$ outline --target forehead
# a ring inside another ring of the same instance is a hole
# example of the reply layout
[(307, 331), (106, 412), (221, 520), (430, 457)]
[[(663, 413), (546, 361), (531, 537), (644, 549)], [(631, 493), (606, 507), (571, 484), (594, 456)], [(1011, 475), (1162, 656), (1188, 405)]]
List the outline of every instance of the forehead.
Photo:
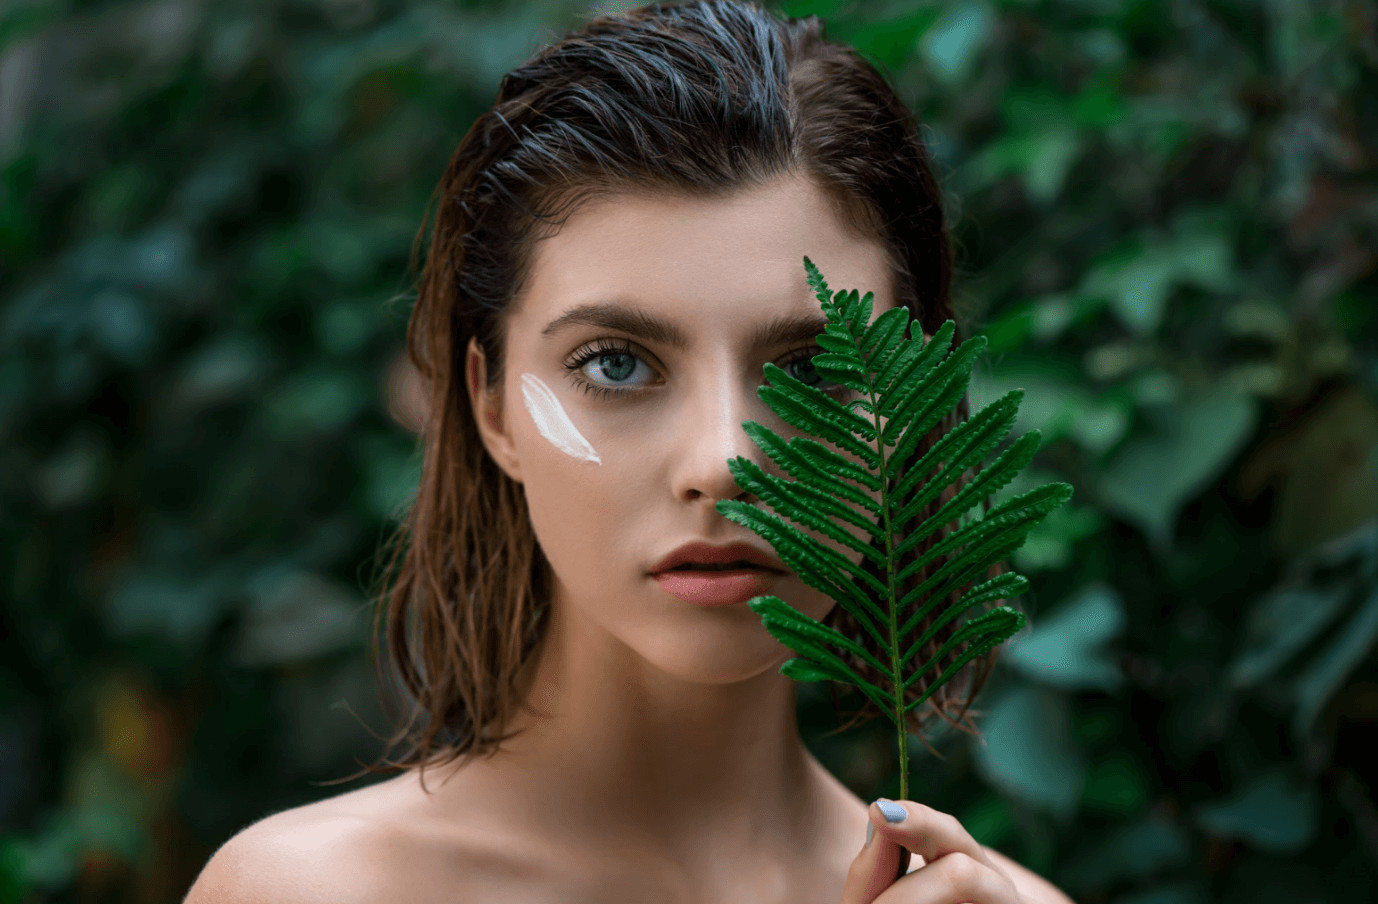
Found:
[(519, 304), (519, 314), (538, 322), (537, 328), (581, 305), (615, 302), (630, 307), (641, 307), (673, 319), (677, 312), (707, 308), (720, 314), (740, 312), (755, 320), (821, 312), (806, 277), (802, 259), (807, 255), (819, 268), (831, 289), (874, 291), (876, 314), (894, 305), (886, 251), (880, 240), (851, 233), (823, 190), (809, 179), (783, 178), (718, 198), (691, 198), (644, 194), (621, 195), (591, 200), (570, 216), (557, 233), (536, 243), (528, 284)]

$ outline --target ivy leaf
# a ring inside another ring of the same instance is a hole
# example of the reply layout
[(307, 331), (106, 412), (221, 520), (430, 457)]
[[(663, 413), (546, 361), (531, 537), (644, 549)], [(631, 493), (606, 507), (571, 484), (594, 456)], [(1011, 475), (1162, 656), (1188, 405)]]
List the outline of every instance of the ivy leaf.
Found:
[[(966, 514), (1011, 482), (1033, 457), (1041, 438), (1036, 430), (1017, 438), (991, 464), (966, 478), (1010, 431), (1024, 390), (1015, 388), (934, 440), (933, 432), (965, 398), (976, 355), (986, 347), (985, 337), (973, 337), (951, 351), (955, 325), (950, 319), (925, 343), (905, 306), (886, 311), (871, 324), (873, 293), (830, 291), (817, 267), (805, 256), (806, 274), (828, 320), (811, 365), (825, 378), (862, 397), (848, 404), (768, 363), (763, 366), (771, 385), (758, 388), (758, 396), (787, 423), (812, 436), (786, 440), (755, 421), (742, 422), (747, 433), (793, 480), (772, 476), (743, 456), (727, 462), (738, 484), (775, 512), (737, 500), (719, 500), (716, 510), (768, 540), (782, 561), (808, 585), (828, 595), (856, 619), (863, 635), (856, 639), (801, 612), (776, 596), (755, 597), (748, 604), (771, 634), (799, 655), (783, 664), (779, 673), (798, 681), (834, 681), (855, 687), (895, 724), (900, 754), (901, 798), (907, 797), (909, 715), (971, 661), (1014, 635), (1026, 623), (1022, 613), (1005, 605), (971, 615), (983, 605), (1013, 598), (1027, 589), (1028, 580), (1009, 571), (987, 579), (989, 572), (1023, 544), (1032, 529), (1072, 495), (1067, 483), (1049, 483), (1007, 500), (975, 519)], [(812, 530), (862, 554), (860, 565), (793, 525)], [(847, 525), (859, 528), (866, 539), (858, 539)]]

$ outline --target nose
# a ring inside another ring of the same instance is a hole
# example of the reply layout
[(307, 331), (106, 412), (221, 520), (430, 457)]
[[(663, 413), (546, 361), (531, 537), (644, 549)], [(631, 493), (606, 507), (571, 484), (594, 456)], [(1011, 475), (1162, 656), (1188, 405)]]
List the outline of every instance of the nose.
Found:
[(754, 383), (724, 377), (702, 384), (688, 400), (682, 413), (675, 495), (686, 502), (705, 497), (711, 502), (735, 498), (753, 505), (759, 497), (741, 488), (731, 472), (729, 462), (740, 456), (753, 462), (768, 474), (780, 476), (784, 473), (750, 437), (742, 426), (745, 420), (755, 420), (778, 433), (788, 425), (755, 395), (764, 378)]
[[(780, 514), (772, 502), (762, 503), (758, 494), (740, 488), (728, 464), (739, 456), (755, 464), (766, 474), (792, 483), (795, 479), (779, 465), (747, 434), (742, 424), (749, 419), (776, 433), (784, 443), (806, 434), (783, 419), (755, 394), (766, 378), (754, 383), (723, 377), (700, 385), (684, 402), (672, 460), (675, 499), (708, 510), (704, 516), (708, 522), (726, 517), (713, 511), (718, 500), (736, 500)], [(789, 526), (857, 565), (864, 554), (812, 527), (801, 526), (791, 520)], [(867, 541), (864, 530), (855, 523), (831, 521), (861, 543)], [(847, 456), (826, 441), (822, 445)], [(851, 501), (839, 500), (848, 507), (857, 508)]]

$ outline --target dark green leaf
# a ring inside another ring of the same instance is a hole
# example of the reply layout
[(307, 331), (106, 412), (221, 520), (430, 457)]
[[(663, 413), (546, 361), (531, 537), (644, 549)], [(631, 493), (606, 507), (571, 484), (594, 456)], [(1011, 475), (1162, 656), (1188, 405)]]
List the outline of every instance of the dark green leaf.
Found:
[[(1023, 394), (1018, 388), (950, 430), (915, 464), (908, 464), (922, 439), (953, 410), (966, 392), (976, 354), (986, 346), (982, 338), (969, 339), (943, 359), (956, 327), (948, 320), (924, 343), (906, 308), (893, 308), (871, 321), (873, 294), (830, 290), (815, 266), (805, 257), (805, 270), (828, 321), (817, 342), (829, 351), (814, 358), (819, 373), (866, 396), (865, 404), (844, 405), (768, 363), (764, 372), (773, 384), (757, 393), (783, 420), (818, 437), (823, 443), (796, 437), (788, 443), (757, 422), (743, 422), (748, 434), (794, 480), (776, 477), (742, 456), (727, 462), (739, 485), (781, 516), (858, 552), (881, 572), (880, 579), (779, 518), (737, 500), (719, 501), (717, 511), (765, 537), (803, 582), (828, 594), (856, 617), (872, 647), (863, 645), (801, 613), (774, 596), (750, 602), (772, 635), (801, 656), (786, 663), (780, 673), (807, 682), (831, 680), (857, 687), (896, 725), (901, 754), (901, 788), (907, 787), (907, 717), (971, 661), (1012, 636), (1024, 624), (1024, 614), (1006, 606), (970, 616), (970, 610), (1023, 592), (1028, 581), (1013, 573), (982, 581), (992, 566), (1018, 548), (1032, 528), (1072, 494), (1068, 484), (1046, 484), (996, 506), (981, 520), (962, 524), (964, 513), (1012, 481), (1038, 448), (1038, 433), (1024, 435), (901, 539), (899, 529), (925, 515), (932, 500), (978, 465), (1008, 433)], [(938, 564), (932, 575), (901, 597), (901, 583), (931, 564)], [(926, 663), (913, 660), (941, 631), (944, 639)], [(874, 685), (848, 663), (856, 663), (882, 677), (885, 687)], [(935, 534), (941, 537), (922, 556), (908, 554)], [(860, 463), (848, 463), (822, 443), (853, 453)], [(931, 624), (917, 643), (908, 639), (925, 617)], [(872, 543), (858, 541), (847, 526), (859, 527)], [(971, 588), (955, 602), (949, 598), (964, 586)]]

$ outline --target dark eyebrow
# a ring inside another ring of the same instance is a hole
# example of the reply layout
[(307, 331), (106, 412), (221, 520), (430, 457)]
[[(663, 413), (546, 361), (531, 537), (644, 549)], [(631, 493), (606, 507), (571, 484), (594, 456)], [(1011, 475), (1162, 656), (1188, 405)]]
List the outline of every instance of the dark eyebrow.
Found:
[[(542, 331), (542, 336), (548, 336), (574, 324), (584, 324), (620, 331), (682, 350), (688, 347), (687, 337), (671, 322), (640, 309), (612, 302), (598, 302), (577, 305), (550, 322)], [(749, 338), (753, 347), (770, 347), (813, 339), (824, 332), (828, 322), (820, 311), (816, 314), (787, 314), (778, 316), (758, 326)]]

